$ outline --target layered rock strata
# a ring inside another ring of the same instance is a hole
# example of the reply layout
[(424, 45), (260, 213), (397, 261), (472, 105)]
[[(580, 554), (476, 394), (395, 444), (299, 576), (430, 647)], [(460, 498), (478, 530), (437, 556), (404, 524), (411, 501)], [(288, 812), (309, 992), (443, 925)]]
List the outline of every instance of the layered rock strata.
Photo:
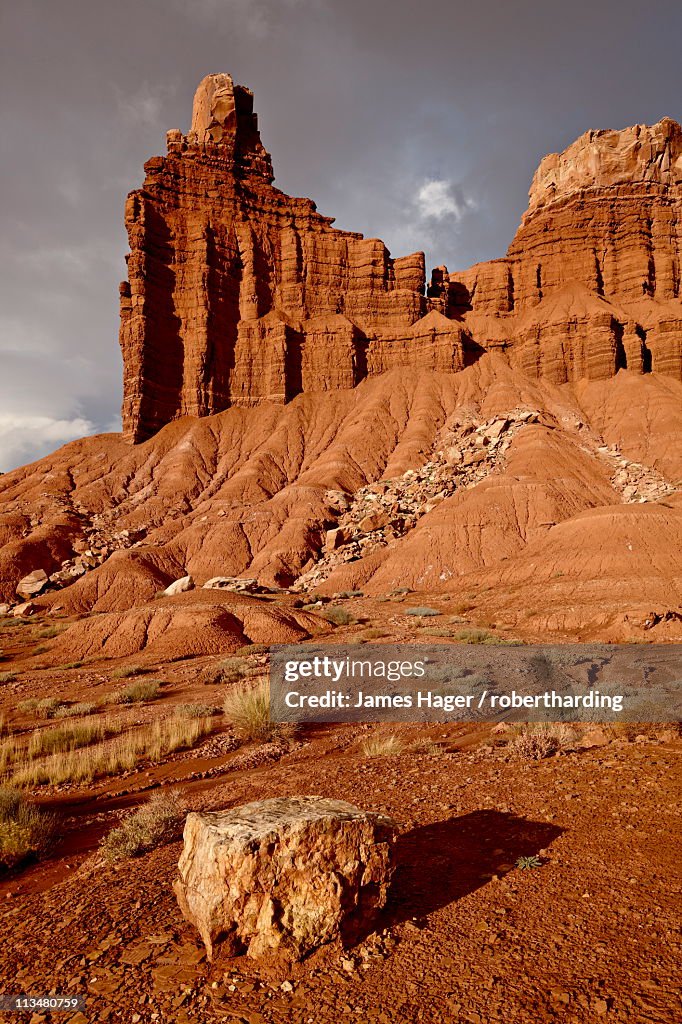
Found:
[(251, 92), (223, 74), (206, 76), (196, 92), (190, 133), (168, 132), (168, 155), (147, 161), (145, 185), (128, 196), (125, 219), (129, 237), (128, 280), (121, 285), (121, 343), (124, 361), (123, 429), (130, 440), (141, 441), (182, 415), (207, 416), (235, 405), (287, 402), (300, 393), (350, 389), (367, 377), (401, 366), (457, 372), (494, 347), (530, 376), (555, 383), (611, 377), (622, 369), (682, 378), (682, 304), (680, 293), (682, 182), (682, 128), (668, 117), (652, 126), (586, 133), (563, 153), (544, 157), (532, 182), (528, 209), (506, 256), (455, 274), (436, 267), (427, 290), (422, 252), (394, 260), (380, 240), (333, 228), (333, 219), (320, 215), (311, 199), (290, 198), (273, 186), (272, 161), (261, 143)]

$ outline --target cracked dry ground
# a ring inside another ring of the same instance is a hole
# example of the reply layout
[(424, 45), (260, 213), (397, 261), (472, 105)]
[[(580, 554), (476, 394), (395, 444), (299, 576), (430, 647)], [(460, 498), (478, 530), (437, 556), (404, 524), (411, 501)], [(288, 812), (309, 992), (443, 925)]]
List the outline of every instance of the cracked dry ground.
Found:
[[(193, 808), (229, 807), (266, 796), (317, 793), (390, 814), (398, 824), (397, 871), (390, 904), (378, 934), (349, 951), (329, 946), (297, 966), (223, 956), (208, 964), (196, 936), (181, 918), (170, 887), (181, 845), (178, 841), (116, 868), (99, 859), (93, 845), (62, 859), (60, 869), (40, 864), (2, 885), (2, 991), (84, 993), (89, 1007), (73, 1021), (282, 1022), (470, 1022), (474, 1024), (539, 1024), (546, 1021), (672, 1024), (681, 1018), (675, 983), (679, 897), (679, 739), (622, 739), (537, 762), (516, 761), (496, 739), (452, 725), (427, 729), (442, 752), (367, 759), (355, 753), (363, 727), (320, 728), (277, 763), (189, 784), (187, 801)], [(539, 854), (543, 866), (525, 872), (513, 867), (518, 856)], [(103, 792), (93, 807), (105, 810), (108, 798)]]

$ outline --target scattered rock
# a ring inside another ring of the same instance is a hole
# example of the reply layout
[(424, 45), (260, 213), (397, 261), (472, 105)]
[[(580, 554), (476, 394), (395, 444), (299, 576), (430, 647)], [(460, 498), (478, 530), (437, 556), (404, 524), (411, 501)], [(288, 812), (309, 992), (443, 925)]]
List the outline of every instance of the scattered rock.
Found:
[(167, 587), (163, 592), (164, 596), (171, 596), (183, 593), (193, 589), (195, 585), (194, 581), (191, 575), (187, 575), (176, 580)]
[(16, 590), (17, 596), (27, 599), (36, 596), (42, 592), (48, 584), (49, 580), (48, 575), (43, 569), (37, 569), (22, 578), (17, 586)]

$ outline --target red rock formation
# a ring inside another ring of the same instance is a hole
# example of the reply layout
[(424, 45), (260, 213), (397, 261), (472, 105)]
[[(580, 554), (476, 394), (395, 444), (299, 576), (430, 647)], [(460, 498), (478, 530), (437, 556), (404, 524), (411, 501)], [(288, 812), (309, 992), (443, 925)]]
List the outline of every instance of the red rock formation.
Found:
[[(251, 93), (223, 74), (205, 77), (196, 93), (190, 133), (168, 132), (168, 156), (147, 161), (145, 186), (128, 197), (125, 215), (131, 250), (128, 260), (129, 280), (121, 286), (121, 342), (124, 360), (124, 431), (136, 441), (152, 434), (163, 424), (183, 414), (206, 416), (236, 404), (254, 404), (264, 399), (284, 402), (300, 391), (352, 387), (367, 374), (367, 343), (375, 338), (402, 337), (426, 311), (423, 254), (394, 261), (381, 241), (333, 228), (332, 219), (319, 214), (311, 200), (290, 198), (273, 187), (271, 161), (260, 141)], [(450, 361), (462, 365), (461, 329), (457, 327), (447, 339)]]
[(145, 186), (129, 195), (125, 217), (130, 241), (129, 280), (121, 286), (121, 342), (124, 360), (124, 432), (136, 442), (150, 436), (164, 424), (182, 415), (208, 416), (230, 406), (289, 401), (299, 392), (346, 389), (367, 377), (403, 365), (457, 372), (490, 346), (509, 350), (512, 361), (530, 374), (554, 381), (607, 378), (622, 368), (681, 376), (680, 211), (682, 204), (682, 129), (670, 119), (617, 132), (587, 132), (562, 154), (545, 157), (532, 182), (529, 207), (506, 258), (478, 265), (458, 275), (436, 267), (426, 296), (423, 253), (393, 260), (381, 241), (334, 228), (309, 199), (292, 199), (273, 187), (272, 163), (260, 140), (251, 93), (224, 74), (206, 76), (196, 92), (190, 133), (168, 132), (168, 156), (147, 161)]
[(480, 344), (513, 345), (513, 359), (528, 372), (560, 383), (569, 379), (603, 379), (623, 368), (682, 377), (682, 309), (680, 287), (682, 236), (682, 128), (669, 118), (650, 126), (636, 126), (620, 131), (588, 131), (562, 153), (545, 156), (534, 177), (529, 194), (529, 206), (505, 259), (477, 265), (464, 273), (449, 274), (440, 267), (435, 284), (447, 314), (460, 314)]

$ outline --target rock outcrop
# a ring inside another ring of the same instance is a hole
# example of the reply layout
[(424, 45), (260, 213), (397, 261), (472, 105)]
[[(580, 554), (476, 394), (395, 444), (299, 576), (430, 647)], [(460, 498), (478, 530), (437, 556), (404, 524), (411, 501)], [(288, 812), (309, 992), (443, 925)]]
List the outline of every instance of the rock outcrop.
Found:
[(167, 132), (168, 154), (147, 161), (144, 186), (127, 197), (126, 222), (130, 244), (127, 281), (121, 285), (121, 343), (124, 361), (123, 431), (133, 442), (146, 439), (168, 422), (184, 415), (208, 416), (234, 405), (287, 402), (299, 393), (353, 388), (367, 377), (401, 366), (457, 372), (491, 347), (509, 350), (509, 358), (531, 375), (557, 382), (610, 377), (622, 368), (682, 377), (680, 275), (682, 184), (682, 129), (671, 119), (618, 131), (589, 131), (563, 153), (546, 156), (533, 179), (528, 209), (506, 257), (454, 274), (437, 267), (426, 290), (423, 253), (392, 259), (382, 241), (334, 228), (309, 199), (290, 198), (273, 186), (272, 162), (261, 141), (251, 93), (225, 74), (207, 75), (196, 91), (190, 133)]
[(641, 373), (654, 371), (682, 379), (682, 308), (680, 282), (682, 251), (682, 128), (667, 117), (651, 127), (638, 125), (621, 131), (588, 131), (562, 153), (543, 158), (530, 187), (528, 208), (506, 257), (455, 274), (438, 267), (431, 287), (448, 315), (461, 315), (479, 345), (511, 348), (510, 358), (530, 374), (558, 383), (581, 379), (604, 379), (625, 368)]
[[(426, 320), (414, 335), (410, 330), (427, 312), (423, 253), (393, 260), (381, 241), (331, 227), (334, 219), (320, 215), (311, 200), (290, 198), (272, 186), (272, 163), (260, 140), (251, 93), (224, 74), (205, 77), (196, 92), (190, 133), (168, 132), (168, 155), (147, 161), (145, 187), (130, 194), (125, 210), (131, 252), (128, 258), (129, 280), (121, 286), (121, 343), (124, 360), (124, 430), (134, 440), (144, 439), (170, 420), (184, 414), (207, 416), (231, 405), (286, 401), (301, 391), (351, 388), (369, 373), (411, 361), (413, 336), (422, 364), (458, 369), (465, 363), (463, 331), (458, 323)], [(391, 340), (404, 342), (393, 352)]]
[(258, 801), (230, 811), (189, 813), (184, 832), (184, 847), (174, 888), (183, 914), (198, 929), (211, 958), (215, 941), (222, 938), (229, 952), (257, 957), (280, 948), (297, 959), (334, 938), (356, 938), (371, 927), (386, 901), (391, 875), (392, 824), (387, 818), (360, 810), (346, 802), (315, 797), (291, 797)]

